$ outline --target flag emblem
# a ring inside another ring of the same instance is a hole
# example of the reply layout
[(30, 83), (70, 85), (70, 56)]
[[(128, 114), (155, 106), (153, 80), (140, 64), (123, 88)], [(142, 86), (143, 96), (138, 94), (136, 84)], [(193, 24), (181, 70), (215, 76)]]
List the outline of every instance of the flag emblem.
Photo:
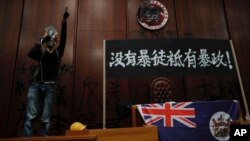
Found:
[(230, 136), (230, 123), (232, 120), (229, 114), (225, 112), (221, 111), (216, 112), (212, 117), (211, 117), (209, 125), (210, 131), (214, 137), (218, 140), (229, 140)]

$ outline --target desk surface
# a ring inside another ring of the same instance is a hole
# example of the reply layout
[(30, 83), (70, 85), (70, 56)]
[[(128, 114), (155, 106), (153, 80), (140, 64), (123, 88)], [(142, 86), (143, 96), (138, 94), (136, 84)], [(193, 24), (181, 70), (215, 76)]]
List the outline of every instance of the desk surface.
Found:
[(85, 130), (79, 131), (66, 131), (66, 136), (73, 136), (86, 134), (91, 135), (96, 135), (96, 141), (158, 141), (158, 137), (157, 128), (156, 126), (149, 126), (145, 127), (141, 127), (125, 128), (120, 128), (102, 129), (92, 129), (84, 131)]
[(96, 135), (79, 135), (77, 136), (56, 136), (40, 137), (28, 137), (12, 138), (4, 138), (0, 139), (0, 141), (94, 141), (96, 139)]
[(234, 125), (250, 125), (250, 121), (236, 120), (237, 121), (232, 121), (231, 124)]

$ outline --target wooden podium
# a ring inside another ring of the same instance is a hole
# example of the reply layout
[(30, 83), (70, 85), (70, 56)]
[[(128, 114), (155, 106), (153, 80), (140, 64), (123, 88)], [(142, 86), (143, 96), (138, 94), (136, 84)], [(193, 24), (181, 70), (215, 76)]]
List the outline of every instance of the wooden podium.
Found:
[(96, 141), (158, 141), (158, 136), (157, 127), (155, 126), (147, 126), (145, 127), (139, 127), (125, 128), (121, 128), (103, 129), (94, 129), (90, 130), (74, 131), (66, 131), (65, 135), (68, 136), (88, 135), (92, 135), (96, 136)]

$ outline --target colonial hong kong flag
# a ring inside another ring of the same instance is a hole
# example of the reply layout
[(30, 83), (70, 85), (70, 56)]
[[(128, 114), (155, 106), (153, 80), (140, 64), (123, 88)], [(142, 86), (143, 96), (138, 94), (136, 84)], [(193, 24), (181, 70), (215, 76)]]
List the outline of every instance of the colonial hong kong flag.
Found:
[(146, 104), (136, 105), (141, 115), (144, 120), (145, 124), (150, 125), (156, 125), (158, 128), (158, 135), (159, 141), (213, 141), (229, 141), (230, 139), (229, 127), (232, 120), (236, 120), (238, 114), (239, 106), (239, 102), (235, 100), (218, 100), (214, 101), (207, 101), (185, 102), (171, 102), (150, 104)]
[(146, 104), (141, 105), (137, 105), (138, 107), (138, 109), (142, 116), (144, 120), (147, 125), (153, 125), (169, 127), (186, 127), (195, 128), (196, 126), (195, 121), (194, 123), (195, 115), (195, 110), (193, 106), (193, 102), (178, 102), (180, 103), (172, 102), (168, 102), (166, 103)]

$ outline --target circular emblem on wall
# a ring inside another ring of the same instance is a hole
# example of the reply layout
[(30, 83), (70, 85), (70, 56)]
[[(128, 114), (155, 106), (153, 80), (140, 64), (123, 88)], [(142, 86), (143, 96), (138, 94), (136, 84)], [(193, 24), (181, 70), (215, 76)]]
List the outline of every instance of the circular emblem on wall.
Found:
[(138, 21), (144, 28), (152, 30), (156, 30), (161, 28), (167, 23), (168, 19), (168, 12), (166, 8), (163, 4), (158, 1), (154, 0), (149, 0), (144, 2), (140, 5), (140, 6), (137, 13), (137, 19)]

